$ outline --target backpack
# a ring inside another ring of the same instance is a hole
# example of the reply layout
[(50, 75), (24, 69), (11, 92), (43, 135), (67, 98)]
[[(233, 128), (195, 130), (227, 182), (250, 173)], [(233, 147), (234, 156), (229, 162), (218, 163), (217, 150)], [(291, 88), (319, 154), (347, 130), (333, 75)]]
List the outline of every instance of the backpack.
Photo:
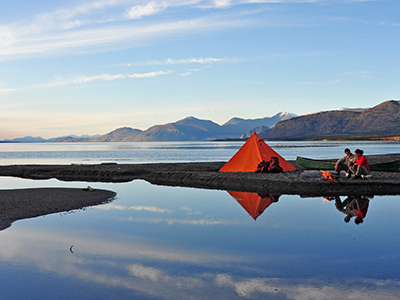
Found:
[(283, 172), (282, 166), (281, 168), (279, 164), (279, 159), (276, 157), (271, 157), (271, 159), (269, 163), (268, 172), (273, 173), (278, 173)]
[(259, 173), (264, 173), (268, 172), (269, 166), (270, 166), (270, 162), (263, 160), (262, 162), (258, 164), (256, 172)]

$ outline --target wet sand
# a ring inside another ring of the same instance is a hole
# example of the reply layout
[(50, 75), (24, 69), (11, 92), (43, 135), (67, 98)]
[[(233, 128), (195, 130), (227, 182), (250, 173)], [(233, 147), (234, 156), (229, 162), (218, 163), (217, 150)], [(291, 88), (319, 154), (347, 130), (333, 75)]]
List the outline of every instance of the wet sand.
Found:
[[(138, 179), (145, 180), (153, 184), (161, 185), (250, 192), (282, 194), (293, 194), (317, 196), (342, 195), (387, 195), (400, 194), (400, 172), (372, 172), (372, 179), (349, 180), (344, 175), (335, 182), (322, 180), (319, 171), (308, 171), (297, 167), (294, 161), (289, 161), (298, 168), (294, 171), (276, 174), (244, 173), (222, 173), (218, 172), (225, 162), (168, 163), (146, 164), (97, 164), (93, 165), (83, 164), (61, 165), (24, 165), (0, 166), (0, 176), (9, 176), (34, 179), (46, 179), (55, 178), (62, 181), (107, 182), (126, 182)], [(389, 155), (367, 156), (370, 163), (400, 160), (400, 154), (387, 154)]]
[(115, 192), (104, 190), (99, 190), (89, 191), (85, 189), (67, 188), (33, 188), (29, 189), (0, 190), (0, 230), (3, 230), (11, 226), (14, 221), (23, 219), (36, 217), (54, 213), (66, 212), (109, 202), (116, 196)]

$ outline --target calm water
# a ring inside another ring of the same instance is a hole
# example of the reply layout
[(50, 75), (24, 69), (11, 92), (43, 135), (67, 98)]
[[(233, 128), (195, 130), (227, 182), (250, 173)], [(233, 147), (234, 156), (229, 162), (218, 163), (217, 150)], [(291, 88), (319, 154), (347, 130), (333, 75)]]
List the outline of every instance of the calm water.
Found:
[[(84, 163), (115, 162), (122, 163), (172, 162), (215, 161), (227, 161), (241, 146), (244, 142), (144, 142), (142, 143), (32, 143), (18, 144), (0, 143), (0, 165), (9, 164), (57, 164)], [(271, 147), (288, 160), (294, 159), (298, 156), (302, 156), (318, 158), (333, 158), (344, 155), (343, 150), (348, 147), (354, 151), (357, 148), (363, 149), (366, 154), (400, 153), (400, 142), (347, 142), (267, 142)]]
[[(1, 177), (0, 189), (36, 187), (67, 187), (82, 188), (88, 186), (112, 190), (117, 193), (117, 199), (111, 203), (75, 211), (16, 221), (7, 229), (0, 231), (0, 285), (1, 299), (399, 299), (400, 273), (400, 218), (400, 196), (369, 196), (367, 213), (362, 224), (356, 225), (352, 219), (348, 224), (344, 222), (345, 215), (335, 207), (335, 200), (329, 201), (323, 198), (304, 198), (298, 195), (269, 195), (241, 194), (224, 191), (173, 187), (154, 186), (144, 181), (114, 184), (109, 183), (62, 182), (55, 180), (37, 181)], [(203, 143), (73, 144), (0, 144), (0, 164), (26, 163), (117, 162), (130, 162), (226, 160), (236, 152), (242, 143)], [(315, 157), (337, 157), (342, 155), (344, 147), (361, 148), (368, 154), (400, 152), (400, 145), (395, 143), (277, 143), (268, 143), (287, 159), (294, 159), (296, 155)]]

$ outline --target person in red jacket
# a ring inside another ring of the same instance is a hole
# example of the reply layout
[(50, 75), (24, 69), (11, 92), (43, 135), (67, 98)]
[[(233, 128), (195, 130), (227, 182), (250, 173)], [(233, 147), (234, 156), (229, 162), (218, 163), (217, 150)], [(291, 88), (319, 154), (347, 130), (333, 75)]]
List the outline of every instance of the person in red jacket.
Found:
[(349, 168), (351, 172), (351, 173), (355, 174), (354, 178), (358, 179), (360, 178), (364, 178), (365, 176), (370, 174), (369, 166), (366, 157), (363, 155), (364, 151), (356, 148), (355, 152), (354, 152), (357, 158), (355, 163)]
[(366, 216), (368, 209), (370, 200), (368, 196), (349, 196), (342, 202), (338, 196), (335, 200), (335, 205), (338, 210), (346, 215), (344, 219), (345, 222), (348, 223), (352, 217), (355, 217), (354, 222), (358, 225), (363, 222), (363, 221)]

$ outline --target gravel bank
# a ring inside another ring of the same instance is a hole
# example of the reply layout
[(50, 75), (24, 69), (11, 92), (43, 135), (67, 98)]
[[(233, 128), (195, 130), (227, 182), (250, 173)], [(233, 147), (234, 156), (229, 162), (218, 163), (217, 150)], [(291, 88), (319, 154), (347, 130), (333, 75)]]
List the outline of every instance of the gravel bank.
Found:
[(73, 210), (82, 209), (89, 206), (97, 205), (111, 201), (117, 195), (113, 191), (99, 190), (89, 191), (84, 189), (64, 188), (39, 188), (37, 189), (26, 189), (4, 190), (0, 190), (0, 230), (8, 228), (13, 222), (17, 220), (36, 217), (59, 212), (67, 212)]
[[(34, 179), (47, 179), (54, 178), (64, 181), (109, 182), (126, 182), (138, 179), (145, 180), (153, 184), (175, 186), (263, 193), (293, 194), (319, 196), (336, 195), (375, 195), (400, 194), (400, 172), (372, 172), (372, 179), (366, 180), (350, 180), (345, 178), (343, 173), (336, 183), (322, 180), (319, 171), (306, 171), (300, 168), (292, 172), (286, 172), (278, 174), (242, 173), (223, 173), (217, 172), (226, 162), (198, 162), (196, 163), (168, 163), (146, 164), (108, 164), (86, 165), (26, 165), (0, 166), (0, 176), (9, 176)], [(400, 154), (390, 154), (390, 155), (368, 156), (370, 163), (388, 161), (400, 159)], [(295, 162), (290, 162), (297, 167)]]

